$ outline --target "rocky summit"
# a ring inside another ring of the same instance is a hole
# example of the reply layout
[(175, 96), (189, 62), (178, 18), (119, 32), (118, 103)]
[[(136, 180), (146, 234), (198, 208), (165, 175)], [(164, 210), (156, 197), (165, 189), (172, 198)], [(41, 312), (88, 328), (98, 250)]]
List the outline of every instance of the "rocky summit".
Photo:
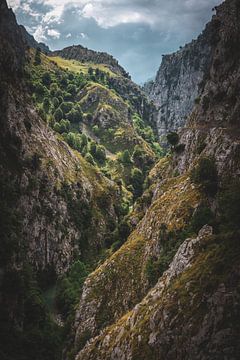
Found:
[(111, 55), (76, 45), (55, 51), (36, 41), (23, 26), (17, 24), (14, 13), (4, 0), (0, 4), (0, 196), (1, 200), (0, 213), (0, 358), (10, 360), (218, 360), (238, 360), (240, 356), (240, 261), (240, 4), (238, 0), (227, 0), (215, 8), (215, 14), (200, 36), (173, 54), (164, 56), (155, 80), (142, 88), (133, 82), (127, 72)]

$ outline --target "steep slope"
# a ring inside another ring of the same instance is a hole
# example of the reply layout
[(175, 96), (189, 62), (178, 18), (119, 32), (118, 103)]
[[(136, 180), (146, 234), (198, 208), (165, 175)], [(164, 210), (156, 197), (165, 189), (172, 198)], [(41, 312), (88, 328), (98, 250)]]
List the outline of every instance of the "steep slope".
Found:
[[(86, 278), (85, 261), (91, 269), (100, 258), (100, 254), (106, 247), (106, 236), (117, 227), (121, 217), (117, 209), (121, 202), (122, 196), (118, 185), (103, 175), (101, 171), (85, 160), (80, 153), (70, 148), (57, 133), (53, 131), (37, 112), (30, 96), (26, 80), (29, 74), (25, 71), (28, 57), (26, 43), (17, 24), (13, 13), (3, 1), (0, 6), (0, 46), (2, 55), (0, 61), (1, 124), (0, 147), (1, 201), (0, 222), (1, 242), (0, 263), (1, 270), (0, 295), (1, 309), (0, 315), (1, 321), (1, 357), (19, 359), (33, 358), (46, 359), (59, 358), (61, 346), (61, 329), (50, 314), (44, 296), (45, 290), (54, 285), (58, 276), (67, 273), (69, 283), (72, 268), (79, 277)], [(75, 298), (81, 290), (81, 285), (76, 289), (65, 281), (68, 298), (67, 314), (71, 313)]]
[[(170, 162), (161, 161), (152, 172), (153, 199), (151, 205), (125, 245), (87, 279), (76, 317), (76, 337), (75, 341), (76, 359), (218, 359), (223, 357), (227, 359), (238, 359), (240, 350), (238, 338), (239, 330), (239, 292), (240, 284), (239, 261), (240, 250), (239, 245), (239, 146), (240, 142), (239, 125), (239, 102), (238, 91), (240, 67), (239, 58), (240, 11), (239, 2), (235, 0), (227, 0), (217, 8), (217, 14), (210, 26), (216, 27), (217, 40), (212, 49), (212, 62), (199, 100), (186, 126), (181, 132), (179, 143), (185, 145), (181, 153), (174, 154)], [(101, 302), (107, 294), (110, 303)], [(104, 320), (100, 317), (104, 312)], [(151, 290), (147, 286), (153, 286)]]
[(213, 17), (213, 21), (208, 24), (203, 32), (197, 39), (186, 45), (176, 52), (172, 54), (163, 56), (161, 65), (157, 73), (155, 80), (145, 85), (144, 89), (154, 103), (157, 109), (156, 118), (158, 132), (160, 139), (171, 131), (175, 131), (185, 125), (188, 116), (194, 107), (194, 103), (198, 101), (198, 97), (202, 89), (205, 79), (207, 73), (212, 60), (212, 47), (217, 40), (217, 23)]
[(150, 126), (152, 107), (137, 85), (131, 82), (113, 59), (106, 54), (95, 59), (93, 51), (88, 62), (82, 62), (49, 56), (41, 52), (38, 45), (16, 22), (14, 14), (3, 0), (0, 10), (0, 47), (2, 56), (0, 62), (1, 123), (0, 148), (1, 200), (0, 221), (1, 243), (0, 260), (1, 346), (1, 356), (5, 358), (21, 359), (59, 359), (62, 348), (70, 333), (71, 323), (75, 313), (75, 305), (82, 291), (82, 285), (88, 273), (116, 251), (125, 241), (131, 228), (128, 216), (130, 206), (142, 193), (145, 180), (161, 150), (155, 139), (154, 133)]

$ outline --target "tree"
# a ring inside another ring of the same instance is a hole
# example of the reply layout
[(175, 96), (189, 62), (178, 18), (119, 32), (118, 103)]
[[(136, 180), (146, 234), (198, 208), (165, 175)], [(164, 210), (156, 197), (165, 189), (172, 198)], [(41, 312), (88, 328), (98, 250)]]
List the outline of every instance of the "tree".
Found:
[(68, 132), (70, 129), (70, 122), (67, 120), (63, 120), (63, 118), (60, 122), (60, 131), (61, 133)]
[(141, 196), (143, 189), (143, 185), (144, 179), (143, 174), (141, 170), (137, 168), (133, 168), (131, 172), (131, 183), (133, 187), (134, 191), (134, 197), (136, 198), (140, 196)]
[(86, 135), (84, 134), (82, 134), (81, 137), (81, 142), (82, 148), (88, 145), (88, 140)]
[(40, 82), (36, 82), (35, 85), (35, 91), (37, 95), (42, 96), (46, 94), (47, 92), (47, 90), (45, 86)]
[(36, 49), (34, 61), (34, 65), (40, 65), (41, 63), (41, 50), (39, 47)]
[(218, 198), (220, 217), (221, 215), (221, 223), (225, 225), (226, 229), (228, 229), (235, 230), (240, 228), (240, 180), (233, 180), (220, 194)]
[(63, 117), (63, 113), (61, 109), (62, 108), (57, 108), (55, 112), (54, 113), (54, 117), (56, 121), (60, 121)]
[(132, 157), (134, 162), (137, 166), (139, 166), (143, 165), (145, 154), (144, 150), (138, 145), (135, 145)]
[(80, 122), (82, 119), (82, 115), (80, 111), (75, 108), (74, 108), (70, 110), (71, 111), (67, 113), (66, 116), (69, 121), (73, 122), (77, 123), (75, 122)]
[(46, 113), (50, 112), (49, 111), (50, 106), (50, 102), (48, 98), (44, 98), (43, 103), (43, 108)]
[(95, 142), (91, 141), (90, 146), (90, 153), (93, 154), (91, 155), (95, 157), (96, 155), (96, 153), (97, 147)]
[(179, 140), (179, 135), (175, 132), (169, 132), (171, 133), (167, 134), (167, 141), (168, 141), (170, 145), (175, 146), (178, 144)]
[(58, 108), (59, 104), (59, 102), (58, 98), (54, 97), (52, 100), (53, 105), (55, 109)]
[(52, 81), (50, 73), (47, 71), (43, 73), (42, 78), (42, 82), (45, 86), (49, 87)]
[(70, 112), (73, 107), (73, 103), (71, 102), (62, 102), (60, 106), (60, 108), (62, 111), (64, 115), (65, 115)]
[(94, 125), (92, 129), (93, 129), (93, 131), (94, 135), (98, 136), (100, 132), (99, 127), (98, 125)]
[(95, 165), (95, 163), (93, 157), (90, 153), (87, 153), (85, 156), (85, 158), (90, 164)]
[(128, 150), (124, 150), (121, 154), (120, 152), (120, 161), (124, 164), (130, 164), (131, 162), (131, 158), (130, 154)]
[(195, 184), (200, 185), (205, 192), (209, 195), (215, 195), (217, 191), (218, 183), (218, 176), (214, 158), (202, 157), (199, 161), (198, 165), (192, 170), (191, 175), (191, 179)]
[(71, 94), (72, 96), (76, 95), (77, 90), (76, 85), (72, 84), (69, 84), (67, 88), (67, 92)]
[(104, 146), (100, 145), (97, 145), (96, 148), (96, 153), (95, 157), (100, 163), (104, 163), (106, 159), (106, 152)]
[(93, 68), (91, 67), (89, 67), (88, 72), (88, 73), (91, 77), (93, 74)]
[(50, 95), (53, 96), (51, 97), (56, 96), (56, 94), (59, 89), (57, 83), (51, 83), (50, 88)]

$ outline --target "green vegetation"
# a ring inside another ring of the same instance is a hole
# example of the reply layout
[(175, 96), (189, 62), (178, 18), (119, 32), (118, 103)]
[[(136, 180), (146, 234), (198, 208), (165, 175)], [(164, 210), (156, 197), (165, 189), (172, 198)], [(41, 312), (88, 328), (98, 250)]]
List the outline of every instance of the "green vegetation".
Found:
[(205, 157), (201, 157), (197, 165), (192, 171), (191, 176), (191, 180), (196, 184), (200, 186), (207, 195), (214, 196), (216, 193), (218, 189), (218, 176), (215, 163), (214, 158)]
[(79, 300), (83, 285), (84, 282), (88, 274), (87, 268), (86, 268), (85, 264), (78, 260), (78, 261), (74, 262), (68, 272), (58, 279), (57, 283), (56, 302), (58, 309), (64, 318), (65, 319), (72, 315), (73, 315), (74, 309), (77, 304)]
[[(142, 98), (133, 96), (131, 91), (126, 87), (124, 94), (129, 91), (129, 100), (125, 101), (116, 79), (120, 76), (113, 73), (104, 65), (89, 64), (58, 58), (51, 58), (41, 55), (41, 62), (36, 64), (35, 60), (30, 62), (29, 69), (30, 76), (29, 87), (40, 116), (75, 150), (79, 152), (93, 166), (100, 169), (104, 175), (117, 182), (121, 180), (123, 188), (128, 189), (124, 196), (135, 199), (141, 195), (144, 181), (155, 162), (159, 157), (163, 156), (163, 152), (152, 129), (144, 118), (135, 111), (142, 106)], [(111, 127), (105, 127), (98, 121), (99, 115), (103, 113), (105, 117), (111, 119)], [(127, 111), (132, 121), (132, 125), (125, 121)]]
[(240, 182), (238, 179), (234, 179), (218, 194), (218, 201), (220, 216), (220, 228), (224, 231), (229, 231), (238, 230), (240, 227)]
[(167, 140), (171, 146), (175, 147), (178, 144), (179, 140), (179, 135), (175, 132), (169, 132), (171, 133), (167, 134)]

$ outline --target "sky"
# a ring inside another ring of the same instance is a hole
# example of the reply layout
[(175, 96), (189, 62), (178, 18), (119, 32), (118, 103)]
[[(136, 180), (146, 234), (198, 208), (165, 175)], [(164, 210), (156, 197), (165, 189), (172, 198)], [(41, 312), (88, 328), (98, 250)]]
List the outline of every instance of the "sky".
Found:
[(63, 47), (80, 44), (94, 50), (107, 52), (115, 57), (119, 62), (130, 74), (135, 82), (141, 84), (149, 79), (154, 78), (161, 62), (162, 55), (174, 52), (200, 34), (213, 14), (212, 8), (221, 3), (221, 0), (7, 0), (9, 6), (13, 8), (17, 18), (18, 23), (24, 25), (37, 41), (46, 43), (52, 50), (62, 49)]

